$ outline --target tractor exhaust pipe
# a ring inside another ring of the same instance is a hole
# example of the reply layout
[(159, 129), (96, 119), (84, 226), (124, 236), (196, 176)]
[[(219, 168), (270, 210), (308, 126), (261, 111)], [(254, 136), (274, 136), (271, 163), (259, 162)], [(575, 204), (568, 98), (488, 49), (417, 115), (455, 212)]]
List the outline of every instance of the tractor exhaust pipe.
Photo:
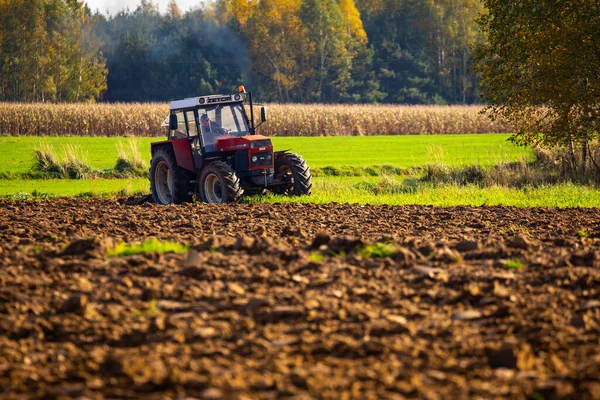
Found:
[(248, 93), (249, 97), (250, 109), (251, 129), (251, 134), (256, 134), (256, 129), (255, 124), (253, 107), (252, 92), (250, 92)]

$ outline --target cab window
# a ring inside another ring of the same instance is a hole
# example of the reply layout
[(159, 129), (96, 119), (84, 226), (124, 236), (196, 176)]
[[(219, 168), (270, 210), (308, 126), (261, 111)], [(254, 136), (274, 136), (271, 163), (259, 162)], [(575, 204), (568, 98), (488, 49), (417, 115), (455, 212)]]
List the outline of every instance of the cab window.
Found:
[(183, 113), (181, 111), (174, 113), (177, 117), (178, 125), (177, 129), (173, 131), (173, 136), (176, 138), (183, 138), (187, 136), (187, 134), (186, 125)]
[(196, 126), (195, 116), (194, 111), (188, 111), (184, 114), (186, 114), (188, 133), (190, 137), (193, 137), (198, 135), (198, 134)]

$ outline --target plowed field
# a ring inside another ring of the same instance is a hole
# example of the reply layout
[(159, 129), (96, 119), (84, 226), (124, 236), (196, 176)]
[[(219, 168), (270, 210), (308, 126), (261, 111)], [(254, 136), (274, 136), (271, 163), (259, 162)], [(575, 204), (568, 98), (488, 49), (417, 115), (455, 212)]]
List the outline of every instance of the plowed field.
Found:
[[(132, 206), (109, 200), (59, 200), (18, 202), (0, 201), (0, 397), (5, 398), (290, 398), (600, 398), (600, 210), (390, 206), (267, 204), (221, 206), (191, 205), (164, 207), (151, 204)], [(108, 257), (107, 252), (117, 241), (135, 242), (152, 236), (189, 245), (190, 251), (179, 254), (148, 254)], [(394, 249), (386, 258), (365, 249)], [(392, 243), (388, 246), (368, 247), (372, 243)]]

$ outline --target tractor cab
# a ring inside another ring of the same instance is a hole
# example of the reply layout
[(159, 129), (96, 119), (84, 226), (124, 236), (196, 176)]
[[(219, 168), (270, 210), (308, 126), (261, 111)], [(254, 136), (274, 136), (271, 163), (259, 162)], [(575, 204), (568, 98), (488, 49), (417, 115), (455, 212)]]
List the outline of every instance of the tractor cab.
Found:
[[(251, 118), (248, 118), (244, 104), (246, 100), (246, 92), (232, 95), (217, 95), (173, 101), (170, 106), (171, 111), (162, 125), (168, 127), (168, 140), (187, 138), (193, 140), (195, 149), (202, 154), (220, 151), (217, 144), (220, 138), (240, 138), (250, 135), (254, 135), (258, 126), (254, 128), (254, 117), (253, 112), (251, 108)], [(261, 121), (259, 125), (265, 122), (267, 118), (265, 107), (261, 107)]]

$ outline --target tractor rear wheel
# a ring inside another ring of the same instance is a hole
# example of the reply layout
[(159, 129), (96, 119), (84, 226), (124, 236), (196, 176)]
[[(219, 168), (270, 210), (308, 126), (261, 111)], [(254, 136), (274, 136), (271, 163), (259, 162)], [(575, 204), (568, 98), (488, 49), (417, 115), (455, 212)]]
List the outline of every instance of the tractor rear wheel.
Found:
[(277, 180), (282, 180), (286, 182), (285, 185), (279, 187), (274, 191), (279, 194), (287, 194), (296, 196), (307, 195), (311, 195), (312, 183), (312, 178), (310, 170), (305, 160), (299, 155), (292, 153), (278, 154), (275, 159), (275, 172)]
[(191, 201), (190, 191), (191, 187), (190, 181), (192, 177), (191, 173), (177, 165), (174, 154), (170, 148), (163, 147), (156, 150), (152, 159), (150, 171), (150, 179), (152, 195), (155, 202), (162, 205), (171, 204), (179, 204), (184, 202)]
[(203, 167), (199, 174), (197, 181), (197, 189), (196, 191), (204, 203), (229, 203), (236, 202), (241, 198), (243, 191), (241, 188), (240, 181), (235, 172), (227, 163), (220, 161), (214, 161)]

